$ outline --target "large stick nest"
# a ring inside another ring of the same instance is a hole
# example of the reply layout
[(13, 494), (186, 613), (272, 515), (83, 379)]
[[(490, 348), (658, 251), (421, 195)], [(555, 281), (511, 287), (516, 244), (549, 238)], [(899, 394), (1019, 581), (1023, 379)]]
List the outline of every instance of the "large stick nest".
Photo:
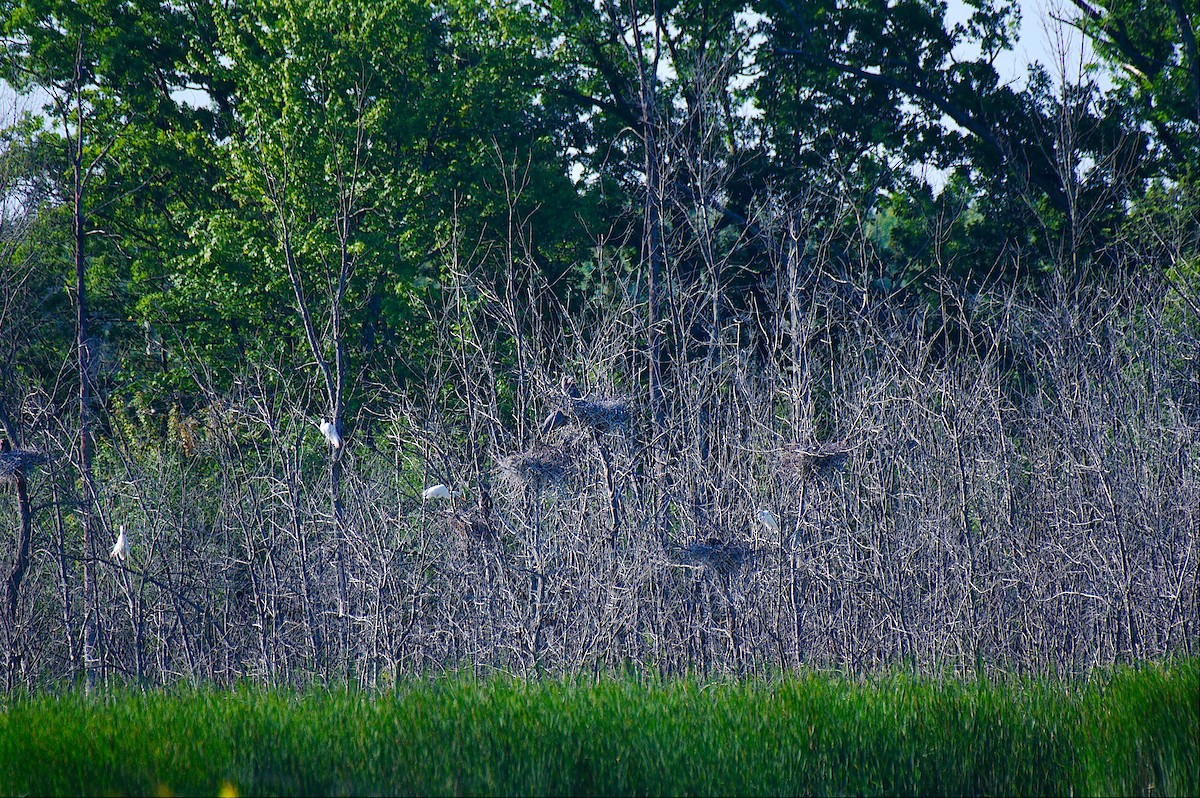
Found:
[(561, 486), (573, 472), (574, 464), (571, 452), (564, 445), (540, 444), (525, 452), (512, 454), (501, 459), (498, 464), (499, 473), (504, 479), (517, 486), (528, 486), (539, 488), (549, 484)]
[(32, 469), (45, 460), (45, 456), (38, 451), (25, 449), (19, 449), (0, 453), (0, 482), (15, 479), (18, 474), (28, 474)]
[(479, 511), (469, 512), (451, 510), (444, 513), (443, 520), (454, 533), (458, 548), (461, 553), (468, 556), (480, 546), (487, 547), (498, 542), (500, 538), (497, 529), (490, 516)]
[(625, 398), (570, 398), (569, 403), (570, 414), (582, 425), (601, 433), (620, 431), (628, 428), (631, 415), (629, 403)]
[(787, 465), (806, 479), (826, 479), (843, 470), (849, 459), (851, 447), (845, 442), (838, 442), (809, 447), (798, 446), (786, 453), (784, 459)]
[(726, 541), (716, 537), (710, 537), (701, 542), (692, 543), (681, 552), (681, 560), (686, 564), (705, 567), (722, 576), (729, 576), (737, 572), (752, 561), (756, 552), (752, 548), (735, 541)]

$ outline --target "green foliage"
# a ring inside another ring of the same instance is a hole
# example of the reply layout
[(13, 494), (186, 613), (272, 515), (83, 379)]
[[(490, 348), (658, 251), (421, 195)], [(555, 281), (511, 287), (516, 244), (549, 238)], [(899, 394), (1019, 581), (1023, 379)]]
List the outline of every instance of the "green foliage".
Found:
[(1197, 38), (1200, 34), (1200, 6), (1193, 0), (1170, 0), (1166, 2), (1151, 2), (1147, 0), (1073, 0), (1080, 13), (1080, 26), (1096, 44), (1101, 54), (1112, 67), (1117, 89), (1110, 102), (1154, 130), (1156, 142), (1154, 155), (1159, 176), (1178, 178), (1194, 170), (1200, 159), (1200, 55), (1197, 51)]
[(69, 300), (59, 268), (70, 252), (70, 217), (52, 202), (45, 160), (48, 156), (38, 121), (27, 117), (13, 121), (13, 127), (0, 132), (0, 194), (11, 202), (0, 214), (0, 309), (0, 361), (7, 365), (0, 369), (0, 405), (19, 406), (21, 395), (32, 385), (51, 385), (61, 364), (62, 353), (68, 351), (74, 333)]
[[(922, 0), (885, 4), (861, 0), (672, 2), (644, 8), (561, 0), (543, 4), (463, 0), (432, 5), (422, 0), (218, 3), (0, 1), (3, 77), (22, 91), (43, 90), (57, 127), (21, 128), (19, 138), (38, 152), (59, 204), (69, 196), (63, 119), (84, 127), (86, 162), (103, 155), (87, 189), (89, 280), (97, 331), (120, 364), (104, 394), (149, 388), (185, 403), (197, 367), (221, 387), (259, 358), (307, 359), (283, 262), (285, 236), (310, 298), (328, 293), (331, 269), (344, 255), (352, 261), (338, 336), (364, 382), (403, 380), (403, 362), (422, 362), (437, 343), (418, 308), (425, 290), (437, 290), (447, 264), (469, 262), (501, 280), (518, 260), (534, 265), (565, 309), (577, 311), (593, 286), (584, 267), (602, 239), (613, 262), (635, 260), (641, 215), (644, 124), (637, 71), (657, 57), (655, 119), (669, 169), (664, 225), (672, 268), (687, 283), (723, 263), (732, 298), (775, 266), (766, 253), (779, 244), (754, 224), (765, 196), (809, 202), (804, 229), (853, 263), (861, 219), (876, 225), (880, 285), (889, 296), (900, 286), (935, 293), (929, 273), (969, 291), (988, 279), (1039, 279), (1067, 261), (1108, 269), (1128, 211), (1160, 212), (1154, 181), (1191, 182), (1200, 100), (1195, 50), (1195, 3), (1075, 2), (1102, 60), (1089, 72), (1114, 71), (1117, 87), (1106, 92), (1088, 75), (1078, 86), (1059, 86), (1044, 69), (1032, 69), (1024, 86), (1001, 83), (992, 60), (1015, 43), (1016, 7), (1006, 0), (974, 0), (967, 20), (951, 25), (944, 3)], [(711, 205), (711, 251), (696, 245), (696, 208)], [(635, 22), (647, 30), (656, 13), (662, 27), (636, 54), (629, 39)], [(143, 358), (146, 321), (168, 356)], [(66, 269), (70, 249), (59, 244), (55, 260), (45, 270)], [(924, 170), (931, 166), (948, 176), (935, 193)]]
[[(997, 55), (1015, 44), (1016, 6), (1003, 0), (970, 2), (973, 13), (965, 22), (950, 25), (943, 2), (915, 0), (886, 4), (853, 0), (824, 0), (812, 3), (758, 2), (768, 43), (763, 76), (754, 86), (777, 180), (797, 188), (814, 179), (825, 185), (845, 186), (867, 212), (878, 211), (899, 199), (924, 206), (912, 218), (920, 228), (943, 227), (960, 256), (952, 270), (969, 282), (995, 277), (1049, 275), (1052, 262), (1073, 262), (1078, 270), (1094, 262), (1106, 271), (1117, 266), (1108, 253), (1121, 218), (1154, 177), (1180, 178), (1194, 162), (1195, 130), (1200, 121), (1200, 81), (1194, 47), (1195, 4), (1102, 3), (1096, 6), (1077, 0), (1084, 31), (1098, 43), (1102, 59), (1077, 78), (1052, 79), (1043, 65), (1032, 66), (1023, 85), (1002, 83), (993, 63)], [(945, 222), (945, 203), (926, 200), (928, 166), (951, 172), (949, 205), (967, 206), (976, 218), (955, 237)], [(1016, 250), (1025, 269), (1022, 275), (995, 275), (997, 261)], [(930, 264), (916, 252), (901, 270), (918, 274)], [(1102, 89), (1098, 76), (1114, 69), (1119, 73), (1116, 90)]]
[(2, 794), (47, 793), (212, 794), (222, 789), (252, 794), (706, 794), (1194, 794), (1199, 786), (1200, 665), (1190, 660), (1099, 674), (1086, 683), (1033, 679), (959, 681), (921, 678), (897, 672), (862, 684), (814, 672), (777, 681), (699, 683), (691, 679), (662, 682), (631, 678), (526, 682), (496, 676), (482, 681), (464, 677), (404, 682), (382, 695), (314, 688), (300, 693), (243, 687), (229, 692), (210, 689), (139, 693), (122, 690), (89, 697), (74, 691), (13, 699), (0, 716), (0, 770), (6, 773)]
[[(424, 3), (400, 0), (386, 3), (340, 2), (315, 6), (263, 1), (216, 12), (217, 41), (194, 57), (230, 95), (230, 138), (207, 143), (219, 204), (200, 203), (185, 220), (190, 243), (170, 265), (174, 273), (154, 300), (166, 317), (192, 316), (189, 331), (223, 361), (254, 346), (285, 353), (297, 349), (296, 301), (285, 268), (291, 257), (308, 301), (327, 306), (344, 257), (349, 264), (349, 284), (339, 287), (346, 326), (340, 335), (361, 367), (387, 370), (393, 353), (422, 357), (430, 344), (416, 309), (421, 287), (463, 248), (464, 257), (480, 243), (524, 238), (535, 243), (528, 253), (552, 273), (562, 273), (581, 245), (575, 209), (584, 207), (568, 181), (555, 132), (559, 124), (536, 100), (544, 42), (528, 17), (503, 4), (455, 3), (437, 10)], [(560, 214), (533, 213), (544, 204), (562, 210)]]

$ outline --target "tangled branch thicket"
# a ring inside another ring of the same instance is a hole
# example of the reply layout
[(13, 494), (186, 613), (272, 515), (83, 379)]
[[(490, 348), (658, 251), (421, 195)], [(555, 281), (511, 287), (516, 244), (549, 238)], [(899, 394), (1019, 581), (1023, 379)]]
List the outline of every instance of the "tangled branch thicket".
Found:
[[(861, 672), (902, 662), (931, 670), (1002, 669), (1079, 672), (1120, 660), (1197, 652), (1200, 437), (1196, 325), (1151, 278), (1083, 296), (983, 293), (946, 304), (935, 327), (912, 304), (904, 311), (815, 268), (799, 286), (765, 283), (759, 304), (724, 313), (708, 339), (680, 346), (667, 373), (661, 429), (645, 403), (645, 333), (639, 296), (615, 290), (571, 324), (529, 323), (542, 288), (534, 278), (503, 296), (476, 274), (451, 275), (444, 307), (430, 307), (447, 343), (416, 387), (386, 389), (388, 414), (361, 414), (347, 424), (344, 492), (347, 604), (340, 604), (324, 442), (301, 410), (310, 387), (297, 372), (264, 366), (210, 397), (207, 416), (170, 421), (166, 441), (147, 446), (132, 412), (112, 411), (113, 442), (99, 467), (101, 514), (108, 528), (126, 527), (132, 555), (118, 563), (101, 551), (82, 552), (69, 515), (69, 433), (56, 434), (37, 414), (47, 459), (29, 478), (36, 522), (32, 563), (5, 634), (8, 685), (39, 683), (78, 672), (82, 613), (97, 612), (102, 673), (154, 682), (252, 679), (281, 684), (342, 677), (378, 686), (405, 675), (459, 669), (570, 673), (636, 668), (663, 673), (761, 673), (810, 665)], [(100, 559), (95, 596), (82, 595), (76, 573), (84, 556)], [(440, 481), (463, 493), (448, 502), (422, 501), (420, 489)], [(710, 295), (673, 285), (675, 307), (705, 307)], [(542, 436), (538, 419), (574, 404), (571, 422)], [(579, 408), (603, 408), (606, 423), (589, 426)], [(562, 376), (577, 378), (581, 396), (563, 397)], [(781, 520), (777, 532), (757, 520), (760, 507)]]

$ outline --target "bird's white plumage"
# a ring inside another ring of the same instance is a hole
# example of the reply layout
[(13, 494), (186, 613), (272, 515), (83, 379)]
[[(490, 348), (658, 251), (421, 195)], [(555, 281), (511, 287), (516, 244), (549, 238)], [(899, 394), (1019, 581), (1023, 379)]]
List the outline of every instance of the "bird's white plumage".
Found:
[(322, 418), (319, 424), (319, 428), (323, 435), (331, 446), (336, 449), (341, 447), (341, 439), (337, 427), (327, 419)]
[(757, 512), (757, 518), (767, 529), (773, 533), (778, 534), (781, 528), (779, 521), (775, 515), (769, 510), (765, 508), (759, 508)]
[(119, 534), (111, 550), (110, 554), (112, 558), (123, 561), (128, 555), (129, 548), (124, 525), (119, 526)]
[(435, 499), (450, 499), (452, 494), (448, 486), (444, 484), (438, 484), (427, 488), (423, 491), (422, 495), (424, 500)]

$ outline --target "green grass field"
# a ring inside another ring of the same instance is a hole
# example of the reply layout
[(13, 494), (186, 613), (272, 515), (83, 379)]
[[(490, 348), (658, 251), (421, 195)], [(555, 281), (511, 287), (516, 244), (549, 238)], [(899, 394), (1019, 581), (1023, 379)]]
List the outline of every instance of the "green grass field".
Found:
[(816, 673), (782, 679), (705, 684), (692, 680), (645, 684), (621, 679), (589, 681), (444, 678), (411, 681), (384, 695), (332, 690), (293, 692), (256, 688), (107, 692), (89, 697), (75, 691), (9, 698), (0, 715), (0, 794), (25, 794), (652, 794), (1200, 794), (1200, 660), (1114, 671), (1086, 682), (1039, 680), (964, 681), (893, 674), (862, 682)]

